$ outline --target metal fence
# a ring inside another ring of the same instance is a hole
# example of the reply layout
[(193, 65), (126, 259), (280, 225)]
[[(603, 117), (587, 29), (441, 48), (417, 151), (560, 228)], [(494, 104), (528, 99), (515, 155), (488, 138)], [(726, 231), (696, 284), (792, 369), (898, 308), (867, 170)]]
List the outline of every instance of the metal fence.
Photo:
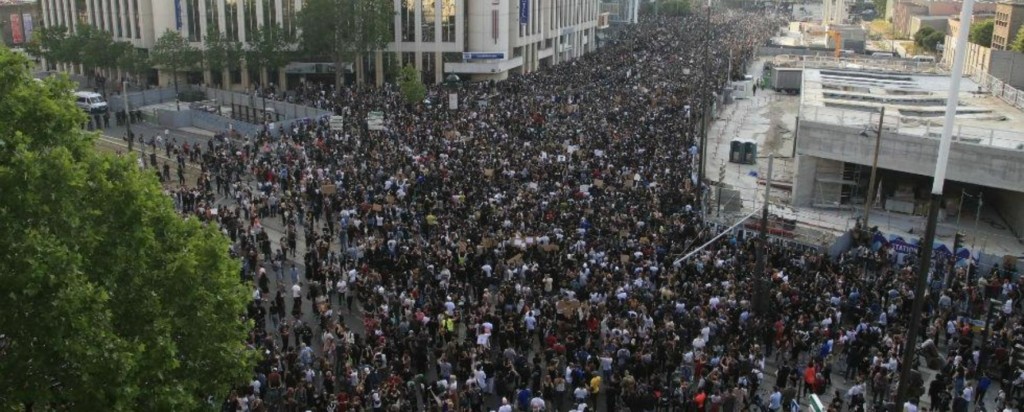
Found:
[(111, 111), (119, 112), (124, 110), (125, 97), (127, 97), (129, 107), (133, 110), (149, 105), (163, 103), (175, 100), (176, 96), (175, 91), (173, 87), (164, 88), (150, 89), (137, 92), (131, 92), (126, 95), (112, 95), (108, 97), (108, 106)]
[(971, 78), (984, 90), (990, 93), (995, 97), (997, 97), (1018, 109), (1024, 110), (1024, 93), (1007, 84), (999, 79), (987, 73), (980, 73)]
[(254, 136), (263, 129), (263, 126), (231, 119), (227, 117), (202, 111), (192, 110), (192, 126), (202, 129), (217, 132), (224, 132), (230, 130), (234, 130), (243, 135)]
[[(825, 123), (862, 129), (866, 132), (874, 133), (878, 126), (878, 113), (871, 111), (864, 111), (817, 106), (804, 106), (801, 110), (801, 119), (809, 121)], [(986, 128), (972, 126), (956, 125), (953, 132), (953, 141), (966, 144), (973, 144), (1019, 150), (1024, 149), (1024, 135), (1017, 131)], [(943, 117), (929, 118), (910, 116), (902, 116), (894, 112), (887, 112), (883, 122), (883, 129), (889, 132), (937, 139), (941, 137)]]
[[(856, 58), (842, 57), (837, 59), (830, 53), (815, 55), (799, 55), (799, 53), (783, 53), (775, 54), (767, 53), (773, 57), (773, 64), (780, 67), (799, 67), (819, 69), (823, 68), (868, 70), (872, 69), (895, 72), (910, 73), (917, 75), (940, 74), (946, 73), (937, 63), (931, 62), (916, 61), (911, 59), (893, 58)], [(762, 51), (767, 48), (761, 47)], [(820, 53), (812, 50), (811, 52)]]
[(271, 110), (285, 120), (305, 118), (315, 118), (333, 113), (313, 107), (301, 105), (265, 98), (255, 96), (254, 94), (248, 94), (206, 87), (201, 89), (206, 93), (206, 99), (216, 100), (220, 105), (231, 106), (239, 105), (262, 109), (264, 108)]

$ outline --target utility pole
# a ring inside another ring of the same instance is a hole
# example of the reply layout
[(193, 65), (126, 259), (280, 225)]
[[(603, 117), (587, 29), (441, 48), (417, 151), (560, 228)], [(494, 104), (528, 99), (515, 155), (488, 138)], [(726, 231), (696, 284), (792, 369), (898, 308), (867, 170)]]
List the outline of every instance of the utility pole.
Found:
[(767, 251), (768, 242), (767, 238), (768, 230), (768, 222), (770, 195), (772, 184), (774, 154), (769, 154), (768, 169), (765, 181), (765, 195), (763, 203), (760, 227), (759, 244), (757, 250), (757, 257), (754, 275), (753, 273), (754, 291), (754, 299), (755, 313), (762, 315), (768, 311), (767, 293), (766, 265), (768, 250)]
[(976, 215), (974, 231), (974, 235), (972, 239), (971, 252), (974, 253), (974, 248), (978, 238), (978, 228), (980, 219), (980, 215), (983, 205), (983, 201), (982, 197), (983, 193), (979, 192), (978, 197), (978, 203), (976, 211)]
[[(884, 105), (881, 109), (876, 137), (873, 159), (872, 169), (870, 174), (869, 185), (864, 208), (864, 226), (865, 230), (870, 230), (869, 220), (871, 207), (874, 200), (876, 179), (881, 138), (885, 112), (885, 108)], [(868, 234), (870, 237), (871, 233)]]
[(716, 200), (717, 204), (716, 211), (716, 217), (721, 217), (722, 193), (722, 186), (724, 185), (724, 181), (726, 172), (726, 165), (725, 161), (722, 161), (719, 171), (719, 179), (718, 183)]
[(129, 103), (128, 92), (128, 82), (123, 80), (122, 87), (122, 94), (124, 106), (124, 113), (126, 129), (126, 136), (128, 140), (128, 145), (129, 151), (132, 151), (134, 139), (134, 137), (131, 131), (131, 120)]
[[(945, 117), (935, 170), (929, 205), (929, 212), (924, 239), (920, 247), (920, 260), (911, 308), (908, 318), (908, 328), (903, 350), (898, 387), (894, 404), (895, 408), (902, 408), (907, 399), (911, 385), (910, 376), (917, 359), (916, 344), (921, 328), (921, 317), (925, 300), (924, 296), (932, 259), (938, 213), (941, 201), (951, 144), (951, 140), (966, 54), (961, 51), (955, 54), (948, 97), (945, 113)], [(974, 0), (964, 0), (961, 10), (960, 22), (969, 22), (972, 15)], [(965, 23), (960, 25), (956, 44), (967, 45), (969, 25)]]

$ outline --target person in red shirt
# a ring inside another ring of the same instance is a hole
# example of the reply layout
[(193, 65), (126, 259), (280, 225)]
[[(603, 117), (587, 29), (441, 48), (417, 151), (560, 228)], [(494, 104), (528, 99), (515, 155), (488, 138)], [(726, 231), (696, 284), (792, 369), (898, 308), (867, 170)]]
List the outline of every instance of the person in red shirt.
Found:
[(808, 392), (812, 393), (816, 393), (816, 370), (815, 366), (813, 362), (809, 362), (807, 366), (804, 370), (804, 390), (801, 396), (805, 396)]

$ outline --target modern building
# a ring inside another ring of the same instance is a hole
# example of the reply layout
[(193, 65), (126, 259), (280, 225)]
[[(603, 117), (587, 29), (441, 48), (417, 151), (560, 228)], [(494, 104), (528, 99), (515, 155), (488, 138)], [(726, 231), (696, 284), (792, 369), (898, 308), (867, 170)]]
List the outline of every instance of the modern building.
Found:
[(848, 8), (845, 0), (823, 0), (823, 8), (822, 23), (826, 25), (838, 25), (847, 23), (848, 17)]
[[(900, 2), (895, 5), (892, 21), (894, 30), (898, 37), (910, 38), (915, 33), (912, 29), (912, 19), (916, 16), (946, 17), (959, 15), (962, 7), (962, 2), (942, 1), (913, 0)], [(978, 2), (974, 4), (973, 11), (974, 16), (991, 14), (995, 13), (996, 7), (995, 3)]]
[[(861, 209), (866, 200), (873, 161), (877, 155), (878, 174), (875, 194), (877, 207), (898, 214), (921, 215), (926, 211), (928, 189), (936, 159), (950, 83), (949, 77), (857, 69), (806, 69), (804, 73), (795, 151), (796, 161), (792, 192), (792, 204), (799, 207), (844, 208)], [(984, 193), (985, 205), (996, 210), (1017, 238), (1024, 238), (1024, 210), (1018, 206), (1024, 199), (1024, 134), (1017, 132), (1024, 123), (1024, 112), (991, 95), (974, 93), (979, 86), (966, 77), (961, 84), (948, 171), (945, 208), (948, 214), (956, 207), (961, 193)], [(884, 118), (879, 132), (879, 114), (884, 107)], [(877, 136), (881, 142), (876, 156), (875, 149)]]
[[(423, 73), (425, 81), (439, 83), (451, 72), (469, 80), (500, 80), (515, 72), (528, 73), (542, 66), (574, 59), (597, 48), (596, 32), (608, 22), (600, 23), (599, 0), (389, 0), (394, 2), (394, 41), (366, 62), (368, 77), (382, 81), (386, 66), (412, 64)], [(115, 40), (131, 42), (137, 48), (150, 49), (165, 30), (178, 31), (200, 49), (208, 33), (221, 32), (230, 40), (246, 43), (249, 35), (265, 24), (278, 24), (288, 33), (298, 33), (297, 16), (305, 0), (41, 0), (44, 21), (47, 26), (90, 24), (112, 33)], [(303, 62), (291, 64), (277, 74), (279, 84), (314, 77), (333, 78), (334, 64), (329, 62)], [(233, 88), (248, 88), (253, 81), (247, 69), (221, 74)], [(215, 74), (207, 72), (201, 76), (203, 82), (211, 85)], [(167, 83), (167, 76), (161, 76), (161, 83)]]
[(1024, 3), (1010, 2), (1001, 2), (996, 5), (995, 21), (992, 39), (992, 48), (996, 50), (1009, 50), (1022, 24), (1024, 24)]
[(36, 26), (39, 21), (39, 5), (29, 2), (16, 2), (6, 3), (0, 2), (0, 33), (2, 33), (2, 43), (7, 46), (13, 48), (17, 48), (24, 47), (31, 39)]

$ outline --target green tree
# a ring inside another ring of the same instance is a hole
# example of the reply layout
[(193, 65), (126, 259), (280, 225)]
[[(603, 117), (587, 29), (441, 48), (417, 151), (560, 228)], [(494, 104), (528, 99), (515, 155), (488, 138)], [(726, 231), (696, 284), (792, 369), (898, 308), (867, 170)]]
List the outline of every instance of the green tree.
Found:
[(33, 33), (33, 39), (29, 44), (28, 50), (31, 54), (45, 58), (50, 63), (56, 63), (73, 64), (77, 63), (79, 45), (77, 37), (73, 36), (66, 26), (50, 26), (40, 28)]
[(241, 65), (241, 60), (244, 54), (241, 43), (229, 40), (220, 32), (211, 32), (207, 36), (204, 42), (205, 48), (202, 53), (203, 55), (203, 61), (208, 69), (215, 73), (214, 78), (220, 77), (222, 85), (230, 82), (224, 80), (222, 74), (224, 70), (232, 71), (240, 69)]
[(180, 33), (168, 29), (157, 40), (150, 53), (150, 60), (156, 66), (168, 71), (172, 74), (175, 91), (176, 95), (180, 95), (178, 84), (178, 73), (187, 71), (195, 67), (200, 54)]
[(393, 18), (395, 14), (392, 2), (388, 1), (334, 0), (308, 0), (298, 16), (299, 26), (301, 30), (300, 44), (306, 53), (318, 57), (330, 58), (335, 65), (335, 82), (340, 86), (343, 82), (343, 68), (345, 63), (353, 63), (357, 81), (363, 83), (362, 60), (371, 52), (381, 49), (394, 38)]
[(252, 36), (246, 51), (246, 60), (249, 71), (258, 70), (261, 85), (268, 85), (268, 71), (276, 71), (287, 64), (291, 59), (290, 49), (295, 40), (287, 37), (283, 29), (275, 24), (261, 26)]
[(924, 42), (927, 37), (936, 33), (935, 29), (931, 27), (926, 26), (919, 29), (913, 36), (913, 38), (915, 45), (925, 48), (927, 48)]
[[(116, 45), (110, 33), (87, 24), (79, 24), (74, 35), (74, 41), (78, 46), (76, 50), (75, 62), (82, 65), (87, 76), (95, 83), (100, 75), (97, 69), (111, 69), (116, 68), (121, 55), (129, 51), (123, 46), (130, 44)], [(106, 82), (102, 84), (95, 84), (105, 90)]]
[(1018, 52), (1024, 53), (1024, 25), (1018, 31), (1013, 39), (1011, 46), (1011, 49)]
[(969, 41), (973, 43), (978, 44), (984, 47), (991, 47), (992, 38), (994, 29), (994, 19), (989, 19), (987, 20), (975, 23), (970, 26)]
[(875, 8), (876, 14), (879, 18), (884, 17), (886, 13), (887, 5), (887, 0), (872, 0)]
[(256, 358), (244, 343), (251, 325), (241, 320), (248, 300), (247, 287), (238, 281), (239, 263), (225, 254), (230, 242), (212, 226), (178, 216), (153, 175), (139, 170), (130, 158), (99, 154), (94, 148), (92, 136), (80, 130), (85, 117), (72, 101), (73, 84), (65, 77), (32, 82), (27, 60), (0, 47), (0, 218), (0, 312), (0, 401), (6, 408), (25, 409), (130, 411), (157, 410), (193, 411), (207, 409), (206, 396), (224, 396), (233, 385), (246, 381)]
[(423, 101), (426, 95), (426, 89), (419, 71), (413, 65), (405, 65), (399, 74), (398, 84), (403, 97), (408, 104), (416, 104)]
[(117, 42), (114, 47), (120, 47), (126, 49), (121, 53), (116, 66), (134, 78), (136, 83), (139, 84), (146, 78), (146, 74), (152, 67), (148, 57), (144, 50), (135, 48), (129, 43), (125, 42)]

